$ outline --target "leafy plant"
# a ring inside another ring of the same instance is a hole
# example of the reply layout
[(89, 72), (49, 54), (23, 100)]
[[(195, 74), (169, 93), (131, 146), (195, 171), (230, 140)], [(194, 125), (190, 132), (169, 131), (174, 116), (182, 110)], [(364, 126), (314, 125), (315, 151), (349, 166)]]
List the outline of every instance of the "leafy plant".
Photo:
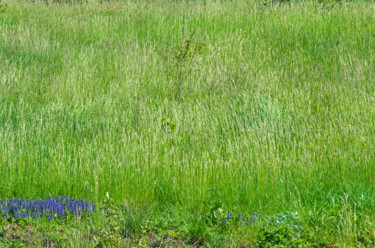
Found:
[(269, 4), (270, 2), (272, 6), (280, 6), (281, 4), (290, 3), (290, 0), (268, 0), (267, 2), (267, 0), (263, 2), (264, 7), (265, 6)]
[(103, 230), (102, 234), (97, 243), (97, 244), (94, 246), (98, 248), (103, 247), (121, 247), (122, 241), (122, 239), (120, 231), (120, 226), (118, 213), (119, 211), (115, 204), (114, 199), (110, 198), (108, 192), (107, 193), (106, 198), (103, 203), (101, 207), (101, 211), (104, 212), (106, 218), (107, 224), (105, 230)]
[(318, 0), (318, 1), (321, 5), (323, 9), (331, 9), (338, 5), (342, 3), (342, 0)]
[(166, 116), (162, 117), (160, 121), (161, 122), (161, 126), (164, 130), (168, 131), (166, 130), (174, 131), (176, 127), (176, 124), (170, 119), (172, 118), (164, 117)]
[[(85, 1), (87, 3), (89, 2), (86, 0), (41, 0), (39, 1), (44, 1), (46, 5), (49, 5), (50, 3), (55, 4), (64, 4), (62, 3), (69, 4), (81, 4)], [(36, 5), (38, 2), (38, 0), (32, 0), (32, 3), (33, 1)]]
[(0, 4), (0, 13), (2, 13), (6, 11), (8, 7), (8, 6), (5, 2), (4, 4)]
[(265, 226), (262, 227), (258, 235), (258, 240), (255, 246), (259, 248), (268, 247), (289, 247), (293, 248), (306, 247), (324, 247), (318, 243), (314, 242), (312, 237), (305, 232), (302, 227), (300, 219), (298, 213), (285, 212), (280, 214), (269, 217), (265, 221)]
[(170, 47), (167, 51), (163, 52), (159, 50), (157, 50), (159, 54), (164, 61), (167, 65), (167, 73), (175, 78), (177, 83), (177, 98), (180, 99), (183, 86), (187, 81), (186, 77), (192, 74), (192, 72), (198, 69), (197, 62), (197, 57), (203, 52), (204, 44), (194, 39), (195, 31), (190, 34), (190, 36), (185, 39), (178, 45)]

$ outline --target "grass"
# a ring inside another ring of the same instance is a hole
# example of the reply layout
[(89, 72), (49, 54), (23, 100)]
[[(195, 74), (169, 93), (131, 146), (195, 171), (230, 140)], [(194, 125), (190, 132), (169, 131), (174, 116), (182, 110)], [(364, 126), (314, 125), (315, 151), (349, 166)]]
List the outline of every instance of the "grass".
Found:
[[(93, 2), (78, 4), (34, 4), (24, 1), (5, 1), (9, 6), (0, 17), (0, 199), (15, 197), (44, 197), (50, 195), (64, 195), (102, 202), (108, 192), (115, 202), (124, 204), (123, 236), (144, 236), (153, 233), (170, 233), (189, 245), (254, 245), (263, 222), (244, 228), (236, 224), (233, 228), (223, 229), (221, 225), (205, 219), (211, 211), (221, 218), (226, 210), (245, 213), (259, 213), (260, 219), (289, 211), (300, 213), (305, 230), (311, 230), (316, 238), (341, 247), (366, 246), (375, 243), (375, 187), (373, 183), (375, 172), (375, 5), (371, 2), (346, 2), (331, 9), (322, 9), (318, 3), (309, 2), (285, 4), (278, 7), (251, 1), (209, 1), (188, 2), (158, 1)], [(179, 100), (176, 96), (178, 82), (165, 72), (167, 67), (156, 50), (166, 51), (172, 46), (178, 44), (194, 30), (196, 39), (206, 45), (198, 60), (199, 71), (189, 74)], [(175, 123), (174, 129), (164, 128), (163, 118)], [(144, 228), (146, 221), (152, 221), (151, 228)], [(149, 210), (146, 218), (139, 214)], [(214, 243), (222, 238), (226, 240), (219, 244)]]

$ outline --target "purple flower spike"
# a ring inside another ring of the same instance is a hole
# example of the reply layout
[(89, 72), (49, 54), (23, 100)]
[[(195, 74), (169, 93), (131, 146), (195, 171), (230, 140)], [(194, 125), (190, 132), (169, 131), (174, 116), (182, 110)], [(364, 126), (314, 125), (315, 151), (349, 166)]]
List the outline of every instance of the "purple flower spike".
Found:
[(59, 216), (62, 221), (67, 214), (71, 214), (76, 216), (80, 216), (85, 213), (91, 213), (95, 211), (96, 207), (93, 202), (85, 202), (82, 200), (69, 199), (67, 196), (63, 196), (59, 197), (53, 197), (43, 198), (38, 201), (36, 200), (31, 200), (28, 198), (25, 199), (21, 198), (9, 199), (6, 201), (0, 201), (0, 212), (5, 218), (10, 219), (28, 219), (30, 218), (37, 219), (41, 217), (46, 216), (49, 221), (53, 220), (55, 216)]

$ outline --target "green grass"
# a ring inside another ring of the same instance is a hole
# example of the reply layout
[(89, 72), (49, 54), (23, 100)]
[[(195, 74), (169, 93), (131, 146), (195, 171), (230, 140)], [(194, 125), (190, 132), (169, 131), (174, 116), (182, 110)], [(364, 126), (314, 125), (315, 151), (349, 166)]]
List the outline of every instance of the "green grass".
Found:
[[(231, 2), (207, 1), (186, 3), (161, 1), (130, 1), (106, 3), (53, 4), (7, 1), (9, 7), (0, 16), (0, 199), (15, 197), (44, 197), (50, 195), (62, 195), (102, 201), (107, 193), (117, 202), (128, 202), (136, 211), (153, 206), (152, 219), (172, 218), (166, 225), (172, 228), (179, 211), (183, 223), (196, 223), (183, 235), (200, 240), (193, 234), (210, 233), (198, 219), (216, 205), (221, 209), (247, 213), (257, 212), (263, 217), (288, 211), (301, 213), (305, 224), (313, 228), (316, 235), (344, 247), (351, 247), (360, 242), (358, 237), (365, 234), (375, 243), (375, 74), (375, 4), (370, 2), (346, 2), (331, 9), (322, 9), (318, 3), (308, 2), (286, 4), (278, 7), (242, 0)], [(198, 62), (199, 71), (192, 73), (184, 86), (180, 100), (176, 99), (177, 81), (165, 72), (167, 66), (156, 50), (166, 51), (196, 30), (195, 39), (206, 44)], [(238, 228), (230, 232), (234, 244), (255, 243), (258, 228), (247, 228), (241, 234)], [(142, 217), (125, 222), (124, 232), (138, 233)], [(177, 128), (167, 130), (161, 121), (163, 117), (170, 118)], [(219, 231), (216, 237), (222, 237), (227, 232)], [(202, 240), (210, 240), (209, 235), (204, 234)]]

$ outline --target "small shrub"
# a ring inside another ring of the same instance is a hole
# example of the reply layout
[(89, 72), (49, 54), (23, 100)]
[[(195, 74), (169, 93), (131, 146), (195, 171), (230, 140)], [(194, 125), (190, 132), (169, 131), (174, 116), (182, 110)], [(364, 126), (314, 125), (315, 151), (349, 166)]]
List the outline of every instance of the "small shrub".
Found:
[(88, 3), (88, 0), (33, 0), (31, 1), (34, 2), (36, 5), (38, 2), (38, 1), (42, 2), (43, 1), (46, 5), (53, 4), (81, 4), (85, 2), (86, 3)]
[(290, 0), (268, 0), (267, 2), (267, 0), (263, 2), (263, 5), (266, 6), (270, 4), (270, 2), (272, 6), (279, 6), (283, 4), (290, 3)]
[(180, 99), (183, 86), (186, 82), (186, 77), (192, 74), (192, 72), (198, 69), (197, 64), (197, 56), (201, 54), (205, 45), (201, 42), (199, 42), (194, 39), (195, 32), (192, 32), (190, 36), (182, 41), (180, 45), (173, 46), (163, 52), (164, 51), (157, 50), (157, 51), (167, 66), (167, 73), (175, 78), (177, 83), (177, 98)]
[(6, 3), (2, 4), (1, 5), (1, 0), (0, 1), (0, 13), (2, 13), (6, 11), (8, 7), (8, 5)]
[(321, 6), (324, 10), (329, 9), (331, 9), (338, 5), (342, 3), (342, 0), (318, 0), (318, 1), (321, 5)]

